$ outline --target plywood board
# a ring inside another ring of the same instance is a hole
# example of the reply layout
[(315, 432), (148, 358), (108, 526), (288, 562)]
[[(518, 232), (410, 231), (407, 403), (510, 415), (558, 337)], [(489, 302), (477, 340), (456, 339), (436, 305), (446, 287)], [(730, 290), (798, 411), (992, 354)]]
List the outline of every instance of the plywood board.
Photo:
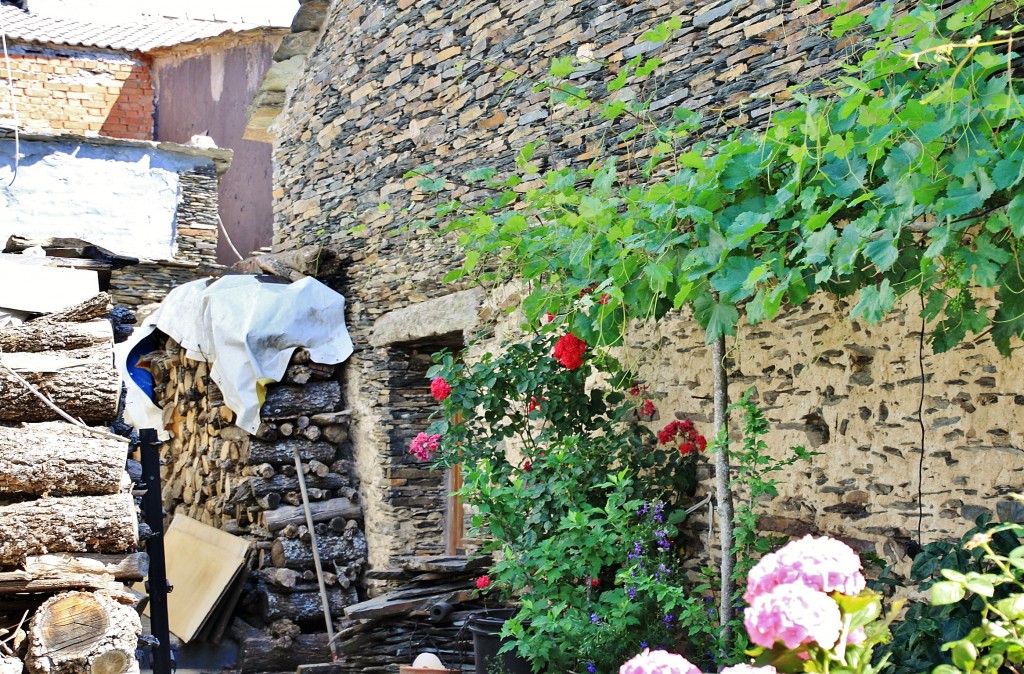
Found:
[(195, 638), (236, 576), (244, 565), (250, 542), (199, 522), (181, 514), (176, 514), (165, 535), (165, 549), (168, 581), (174, 588), (168, 595), (168, 617), (171, 632), (186, 643)]
[(95, 296), (99, 291), (98, 274), (94, 271), (19, 264), (0, 259), (0, 307), (27, 312), (50, 313), (67, 308)]

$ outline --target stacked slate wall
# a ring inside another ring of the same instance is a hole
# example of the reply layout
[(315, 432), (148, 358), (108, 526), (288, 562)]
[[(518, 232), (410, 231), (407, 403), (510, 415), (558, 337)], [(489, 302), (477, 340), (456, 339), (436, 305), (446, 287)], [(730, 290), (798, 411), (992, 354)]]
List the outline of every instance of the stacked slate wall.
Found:
[[(722, 135), (738, 125), (758, 126), (788, 101), (787, 86), (810, 81), (813, 90), (859, 42), (855, 35), (838, 45), (829, 38), (824, 3), (774, 0), (601, 2), (400, 0), (396, 3), (336, 1), (281, 119), (275, 154), (275, 249), (284, 250), (315, 242), (329, 243), (348, 261), (334, 285), (349, 300), (349, 327), (358, 349), (342, 375), (353, 416), (353, 450), (363, 492), (371, 566), (381, 566), (420, 540), (401, 525), (406, 511), (388, 485), (396, 470), (407, 470), (407, 436), (388, 431), (395, 418), (390, 365), (395, 345), (429, 343), (446, 334), (472, 335), (481, 299), (451, 301), (463, 287), (441, 282), (460, 257), (449, 239), (403, 227), (433, 212), (433, 201), (415, 192), (406, 172), (429, 163), (451, 178), (483, 165), (510, 170), (517, 151), (529, 140), (547, 139), (534, 158), (542, 169), (624, 152), (596, 114), (555, 109), (529, 78), (543, 78), (552, 57), (571, 55), (606, 66), (573, 75), (573, 83), (598, 95), (626, 61), (639, 52), (664, 60), (651, 90), (632, 82), (619, 95), (651, 96), (653, 114), (667, 116), (677, 104), (703, 112), (705, 135)], [(779, 455), (791, 444), (806, 444), (823, 453), (788, 474), (767, 524), (787, 532), (815, 530), (841, 536), (900, 562), (902, 541), (916, 537), (920, 432), (915, 413), (921, 392), (917, 357), (918, 307), (910, 297), (900, 312), (878, 327), (842, 319), (849, 311), (823, 298), (768, 325), (742, 328), (729, 353), (733, 400), (753, 385), (773, 425), (768, 445)], [(1011, 518), (1019, 516), (1006, 493), (1020, 487), (1024, 438), (1011, 421), (1024, 400), (1017, 393), (1021, 366), (998, 356), (985, 338), (944, 356), (925, 356), (923, 541), (962, 533), (983, 510)], [(678, 414), (692, 417), (710, 433), (711, 380), (707, 353), (699, 328), (684, 315), (634, 337), (638, 348), (657, 347), (640, 368), (660, 413), (655, 430)], [(664, 46), (638, 42), (638, 36), (671, 16), (682, 18), (682, 29)], [(496, 297), (483, 313), (494, 317), (511, 301)], [(854, 1), (845, 5), (850, 11), (868, 11), (874, 4)], [(500, 79), (509, 69), (529, 77), (508, 83)]]

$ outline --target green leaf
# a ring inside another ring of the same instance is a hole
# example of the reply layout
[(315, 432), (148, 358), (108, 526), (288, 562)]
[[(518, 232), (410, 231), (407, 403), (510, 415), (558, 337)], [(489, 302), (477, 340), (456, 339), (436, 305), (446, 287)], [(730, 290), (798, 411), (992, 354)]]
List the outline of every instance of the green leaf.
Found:
[(670, 268), (666, 264), (653, 261), (644, 266), (644, 274), (651, 289), (655, 294), (660, 295), (664, 293), (673, 276)]
[(960, 601), (965, 595), (964, 587), (959, 583), (952, 581), (941, 581), (934, 584), (931, 589), (931, 603), (937, 606), (953, 604)]
[(867, 244), (864, 248), (864, 256), (882, 272), (888, 271), (898, 258), (899, 252), (892, 235), (890, 232), (885, 232), (881, 237)]
[(721, 337), (734, 334), (739, 315), (736, 307), (730, 303), (716, 302), (710, 294), (704, 294), (694, 301), (694, 313), (699, 323), (705, 330), (705, 339), (708, 344), (712, 343)]
[(896, 299), (896, 294), (888, 279), (884, 279), (878, 286), (869, 286), (861, 290), (859, 301), (850, 314), (853, 318), (862, 317), (870, 323), (875, 323), (881, 320), (885, 314), (893, 309)]
[(1017, 239), (1024, 238), (1024, 193), (1014, 197), (1008, 205), (1007, 212), (1011, 232)]
[(894, 7), (890, 2), (877, 7), (868, 15), (867, 20), (874, 30), (881, 31), (888, 25), (891, 20)]
[(695, 287), (693, 283), (686, 283), (681, 284), (680, 288), (674, 298), (673, 303), (674, 308), (678, 309), (682, 307), (690, 297)]
[(864, 21), (865, 17), (854, 12), (850, 12), (836, 17), (833, 22), (831, 30), (832, 37), (837, 38), (841, 38), (850, 30), (861, 24)]
[(550, 73), (557, 78), (563, 78), (567, 77), (573, 73), (575, 69), (573, 62), (573, 56), (569, 55), (565, 56), (552, 58), (550, 69)]
[(746, 282), (751, 273), (758, 265), (757, 261), (752, 257), (742, 256), (730, 256), (726, 261), (722, 268), (712, 276), (711, 281), (713, 287), (721, 293), (721, 299), (736, 303), (750, 296), (754, 292), (747, 286)]

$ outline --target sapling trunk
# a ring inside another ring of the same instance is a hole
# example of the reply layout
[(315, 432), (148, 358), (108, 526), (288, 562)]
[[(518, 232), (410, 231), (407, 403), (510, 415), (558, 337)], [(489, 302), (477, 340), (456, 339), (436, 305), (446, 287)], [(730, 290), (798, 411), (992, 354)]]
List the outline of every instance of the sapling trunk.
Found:
[(732, 641), (731, 624), (733, 613), (732, 597), (734, 592), (733, 573), (734, 564), (733, 551), (733, 512), (729, 462), (727, 446), (728, 439), (726, 415), (728, 392), (728, 380), (725, 368), (725, 336), (720, 336), (711, 345), (713, 380), (713, 435), (720, 440), (715, 456), (716, 495), (718, 507), (721, 555), (720, 569), (721, 579), (721, 597), (719, 610), (721, 629), (719, 660), (720, 671)]

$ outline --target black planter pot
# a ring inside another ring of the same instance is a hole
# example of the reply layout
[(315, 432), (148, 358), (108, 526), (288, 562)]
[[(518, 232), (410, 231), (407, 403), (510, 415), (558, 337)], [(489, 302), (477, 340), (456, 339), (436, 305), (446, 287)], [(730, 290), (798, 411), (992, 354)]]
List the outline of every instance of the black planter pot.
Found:
[(504, 622), (515, 615), (517, 609), (490, 609), (475, 613), (468, 619), (468, 628), (473, 635), (475, 674), (532, 674), (530, 663), (514, 652), (498, 653), (501, 647), (508, 643), (507, 639), (502, 639), (499, 635)]

